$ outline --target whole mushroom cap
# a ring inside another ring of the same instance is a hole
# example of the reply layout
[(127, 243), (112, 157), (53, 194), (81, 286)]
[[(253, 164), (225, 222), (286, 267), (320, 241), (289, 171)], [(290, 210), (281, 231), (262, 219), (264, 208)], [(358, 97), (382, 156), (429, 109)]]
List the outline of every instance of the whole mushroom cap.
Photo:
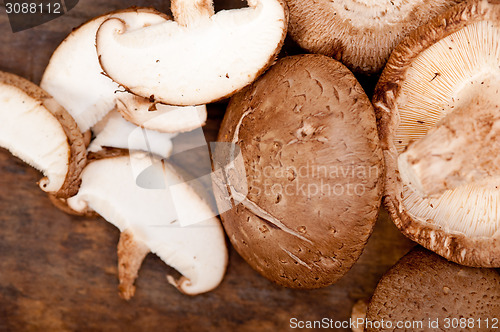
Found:
[[(373, 229), (377, 216), (382, 190), (383, 162), (372, 105), (352, 73), (343, 65), (337, 61), (322, 55), (301, 55), (282, 59), (258, 80), (231, 99), (219, 133), (218, 142), (234, 143), (232, 150), (234, 162), (226, 167), (224, 177), (220, 171), (215, 181), (216, 197), (224, 227), (234, 247), (251, 266), (267, 278), (283, 286), (295, 288), (317, 288), (332, 284), (344, 275), (358, 259)], [(218, 158), (225, 152), (215, 153), (216, 165)], [(236, 206), (228, 208), (235, 201)]]
[[(477, 0), (465, 2), (417, 29), (399, 44), (392, 54), (383, 72), (375, 90), (373, 101), (379, 124), (381, 143), (385, 158), (386, 170), (386, 179), (384, 203), (396, 225), (407, 237), (453, 262), (474, 267), (500, 267), (500, 216), (497, 212), (500, 193), (497, 180), (493, 177), (485, 179), (484, 183), (467, 183), (445, 191), (438, 197), (423, 197), (400, 176), (407, 173), (404, 155), (411, 153), (431, 133), (439, 134), (445, 127), (452, 128), (447, 133), (458, 132), (453, 129), (463, 109), (480, 109), (484, 106), (489, 108), (491, 113), (490, 130), (498, 117), (499, 106), (491, 107), (491, 99), (500, 100), (500, 3), (496, 1)], [(484, 155), (497, 155), (494, 151), (486, 152), (489, 146), (478, 142), (467, 147), (456, 143), (453, 148), (447, 139), (432, 139), (432, 149), (420, 152), (421, 158), (436, 157), (442, 161), (454, 161), (455, 166), (462, 164), (464, 160), (478, 158)], [(438, 165), (435, 161), (428, 164), (427, 175)], [(441, 148), (452, 148), (450, 153), (433, 153)], [(463, 117), (464, 124), (476, 121), (475, 117)], [(484, 99), (489, 104), (476, 105)], [(432, 171), (433, 176), (439, 176), (440, 172)], [(446, 167), (441, 169), (443, 175), (448, 171)], [(468, 139), (477, 140), (469, 134)], [(478, 146), (484, 151), (477, 151)]]
[(301, 47), (310, 52), (331, 56), (340, 61), (352, 70), (357, 72), (372, 73), (380, 72), (394, 47), (407, 35), (414, 29), (430, 20), (459, 2), (461, 0), (385, 0), (381, 1), (323, 0), (286, 0), (290, 11), (289, 26), (289, 34)]
[(422, 322), (421, 326), (414, 325), (406, 330), (437, 330), (437, 326), (429, 326), (429, 322), (438, 319), (440, 329), (451, 330), (451, 321), (449, 329), (445, 328), (446, 319), (457, 318), (459, 322), (464, 320), (470, 324), (473, 319), (473, 325), (468, 325), (466, 330), (491, 330), (491, 324), (487, 327), (485, 319), (497, 318), (500, 311), (500, 274), (494, 269), (480, 269), (461, 266), (448, 261), (418, 246), (405, 256), (385, 274), (378, 284), (368, 307), (366, 318), (368, 322), (386, 322), (384, 327), (389, 327), (388, 323), (393, 324), (392, 328), (376, 328), (376, 325), (365, 324), (365, 331), (394, 331), (396, 322)]

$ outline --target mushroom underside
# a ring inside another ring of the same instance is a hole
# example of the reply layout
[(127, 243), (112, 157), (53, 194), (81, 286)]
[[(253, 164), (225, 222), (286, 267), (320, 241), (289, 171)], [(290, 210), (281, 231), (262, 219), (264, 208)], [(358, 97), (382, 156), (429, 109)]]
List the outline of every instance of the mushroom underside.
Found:
[(500, 216), (496, 208), (500, 198), (498, 187), (500, 173), (495, 165), (497, 146), (493, 137), (498, 127), (500, 96), (500, 24), (487, 19), (471, 23), (441, 39), (416, 56), (407, 69), (393, 105), (398, 111), (398, 121), (392, 134), (393, 154), (402, 178), (397, 199), (405, 211), (414, 219), (426, 224), (432, 224), (446, 232), (481, 238), (498, 236), (500, 228)]

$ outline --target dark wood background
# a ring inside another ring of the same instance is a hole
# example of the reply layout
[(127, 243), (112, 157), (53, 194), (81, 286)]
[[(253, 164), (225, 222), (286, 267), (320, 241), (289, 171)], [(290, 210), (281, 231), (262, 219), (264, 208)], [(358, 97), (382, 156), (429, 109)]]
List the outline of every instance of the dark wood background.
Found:
[[(373, 234), (363, 255), (349, 273), (335, 285), (318, 290), (291, 290), (276, 286), (251, 269), (231, 247), (227, 276), (217, 289), (209, 293), (193, 297), (183, 295), (167, 283), (165, 276), (173, 271), (154, 255), (148, 255), (140, 271), (135, 297), (127, 303), (117, 295), (117, 260), (116, 249), (119, 233), (115, 227), (99, 218), (94, 219), (69, 216), (53, 207), (49, 200), (36, 184), (40, 177), (39, 173), (2, 150), (0, 154), (0, 331), (84, 331), (95, 330), (120, 331), (290, 331), (290, 319), (294, 317), (300, 320), (318, 320), (325, 318), (336, 320), (348, 320), (353, 303), (360, 299), (369, 297), (383, 273), (414, 245), (399, 233), (383, 209)], [(117, 9), (132, 6), (151, 6), (168, 13), (168, 1), (80, 0), (79, 4), (66, 15), (30, 30), (12, 33), (5, 10), (0, 9), (0, 70), (12, 72), (38, 83), (54, 49), (73, 28), (93, 17)], [(205, 129), (207, 139), (214, 141), (226, 102), (209, 105), (209, 120)], [(215, 1), (216, 9), (240, 7), (245, 4), (239, 0)], [(282, 54), (293, 54), (301, 51), (288, 40)], [(374, 78), (360, 78), (369, 94), (373, 86)]]

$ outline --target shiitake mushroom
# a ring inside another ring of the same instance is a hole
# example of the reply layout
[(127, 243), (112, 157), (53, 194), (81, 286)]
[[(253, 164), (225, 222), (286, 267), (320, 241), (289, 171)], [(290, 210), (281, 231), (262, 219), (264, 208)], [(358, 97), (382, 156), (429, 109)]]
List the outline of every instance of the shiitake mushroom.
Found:
[(215, 149), (215, 162), (230, 158), (224, 172), (215, 172), (216, 197), (224, 227), (233, 246), (248, 263), (265, 277), (283, 286), (294, 288), (317, 288), (332, 284), (344, 275), (359, 257), (373, 229), (378, 213), (382, 190), (383, 158), (379, 143), (374, 111), (367, 96), (351, 72), (338, 61), (322, 55), (299, 55), (281, 59), (263, 76), (231, 99), (219, 133), (219, 147), (226, 141), (227, 149)]

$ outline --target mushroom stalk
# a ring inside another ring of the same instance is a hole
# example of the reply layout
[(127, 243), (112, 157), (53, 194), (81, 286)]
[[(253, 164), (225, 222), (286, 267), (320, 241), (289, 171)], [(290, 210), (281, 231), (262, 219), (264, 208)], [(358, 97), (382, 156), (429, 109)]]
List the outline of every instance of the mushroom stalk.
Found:
[(441, 195), (444, 191), (456, 188), (460, 186), (478, 182), (500, 175), (500, 143), (497, 139), (500, 135), (500, 109), (499, 94), (485, 93), (479, 93), (444, 118), (435, 129), (431, 130), (427, 135), (413, 144), (397, 159), (402, 180), (422, 197), (435, 197)]
[(120, 283), (119, 286), (119, 294), (123, 299), (128, 300), (132, 298), (135, 293), (135, 289), (134, 282), (138, 276), (138, 272), (146, 255), (150, 252), (149, 248), (142, 242), (136, 239), (133, 234), (132, 231), (128, 229), (121, 233), (117, 248), (118, 254), (118, 271)]
[(187, 27), (191, 27), (209, 19), (214, 13), (213, 0), (171, 0), (171, 10), (175, 20), (179, 25)]

